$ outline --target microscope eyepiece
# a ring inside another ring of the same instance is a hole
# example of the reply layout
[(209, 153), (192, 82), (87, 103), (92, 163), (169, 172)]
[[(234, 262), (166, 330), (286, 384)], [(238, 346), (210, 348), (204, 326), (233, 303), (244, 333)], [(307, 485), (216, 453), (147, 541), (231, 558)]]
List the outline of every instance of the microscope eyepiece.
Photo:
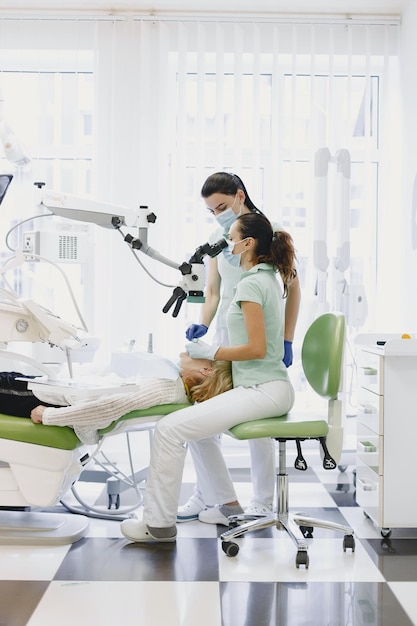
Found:
[(224, 238), (222, 238), (214, 244), (210, 246), (209, 245), (209, 249), (206, 253), (212, 258), (216, 257), (220, 252), (228, 246), (227, 240)]
[(228, 245), (226, 239), (223, 238), (213, 244), (206, 242), (206, 243), (198, 247), (192, 256), (189, 262), (192, 263), (202, 263), (202, 259), (207, 255), (213, 258), (217, 256)]

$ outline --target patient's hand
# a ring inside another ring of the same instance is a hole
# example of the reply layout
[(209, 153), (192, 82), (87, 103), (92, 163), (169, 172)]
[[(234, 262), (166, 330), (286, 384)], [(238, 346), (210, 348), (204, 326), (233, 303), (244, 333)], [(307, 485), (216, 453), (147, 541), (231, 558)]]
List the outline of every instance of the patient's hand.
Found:
[(42, 417), (46, 407), (42, 405), (39, 405), (32, 410), (30, 416), (33, 422), (36, 423), (42, 423)]

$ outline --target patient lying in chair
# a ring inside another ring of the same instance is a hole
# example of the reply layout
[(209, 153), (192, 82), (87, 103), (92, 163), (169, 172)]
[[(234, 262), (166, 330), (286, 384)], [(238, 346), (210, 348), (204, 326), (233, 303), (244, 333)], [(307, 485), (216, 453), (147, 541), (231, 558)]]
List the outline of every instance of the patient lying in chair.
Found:
[(23, 375), (16, 372), (0, 372), (0, 405), (3, 412), (14, 416), (31, 418), (34, 423), (42, 423), (48, 425), (71, 426), (81, 441), (87, 444), (97, 443), (98, 437), (97, 430), (105, 427), (131, 411), (166, 404), (183, 404), (201, 402), (232, 388), (232, 382), (230, 362), (201, 359), (191, 359), (187, 353), (180, 353), (179, 366), (171, 363), (174, 373), (173, 378), (150, 378), (142, 377), (137, 384), (141, 387), (138, 391), (107, 395), (92, 399), (75, 400), (70, 396), (66, 397), (67, 406), (53, 404), (49, 393), (36, 392), (36, 396), (28, 389), (27, 382), (19, 380)]

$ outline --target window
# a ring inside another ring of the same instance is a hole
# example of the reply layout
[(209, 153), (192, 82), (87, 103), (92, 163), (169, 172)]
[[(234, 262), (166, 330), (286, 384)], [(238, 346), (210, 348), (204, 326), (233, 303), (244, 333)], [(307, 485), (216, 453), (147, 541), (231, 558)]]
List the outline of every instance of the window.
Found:
[[(333, 160), (340, 150), (349, 150), (351, 162), (349, 224), (351, 262), (345, 276), (347, 285), (365, 284), (368, 301), (373, 302), (378, 279), (377, 225), (384, 207), (387, 178), (380, 175), (393, 129), (386, 114), (391, 104), (390, 80), (396, 77), (397, 24), (302, 24), (150, 19), (0, 21), (0, 78), (10, 120), (31, 152), (33, 160), (30, 175), (23, 172), (14, 181), (1, 207), (3, 235), (8, 218), (25, 217), (34, 214), (29, 194), (34, 179), (46, 181), (48, 186), (133, 208), (146, 203), (159, 219), (149, 230), (149, 244), (179, 264), (207, 239), (215, 224), (199, 195), (202, 183), (211, 172), (221, 169), (235, 172), (243, 178), (253, 201), (271, 218), (292, 233), (298, 252), (305, 303), (316, 298), (317, 273), (313, 261), (313, 245), (317, 225), (314, 165), (317, 151), (327, 146)], [(110, 334), (111, 349), (139, 336), (138, 345), (146, 346), (149, 331), (159, 336), (154, 349), (174, 355), (183, 348), (183, 330), (188, 321), (199, 317), (198, 306), (185, 304), (177, 321), (161, 312), (172, 290), (155, 284), (134, 264), (122, 239), (100, 229), (95, 241), (93, 270), (82, 286), (91, 314), (93, 332)], [(338, 170), (332, 160), (328, 165), (328, 253), (332, 263), (337, 251), (338, 229), (334, 206)], [(179, 284), (180, 274), (145, 259), (145, 263), (165, 284)], [(370, 309), (366, 324), (374, 326), (375, 312)], [(330, 286), (333, 276), (329, 276), (328, 297), (334, 298)], [(17, 202), (17, 186), (25, 201)], [(126, 314), (135, 309), (137, 317)]]
[[(215, 220), (204, 213), (196, 214), (196, 197), (205, 177), (217, 169), (233, 171), (241, 176), (255, 204), (292, 234), (298, 250), (299, 272), (304, 294), (313, 300), (317, 286), (317, 270), (312, 262), (317, 215), (315, 201), (328, 202), (327, 229), (327, 253), (330, 259), (329, 280), (341, 280), (333, 275), (341, 236), (346, 236), (350, 247), (350, 260), (343, 280), (355, 288), (364, 282), (368, 298), (373, 299), (377, 268), (376, 243), (377, 238), (379, 143), (380, 76), (308, 74), (291, 74), (283, 61), (279, 74), (266, 73), (266, 69), (272, 65), (272, 58), (264, 55), (259, 65), (265, 66), (258, 75), (226, 73), (222, 75), (214, 73), (177, 72), (177, 120), (176, 151), (182, 154), (186, 167), (188, 197), (185, 212), (185, 240), (195, 241), (195, 221), (199, 219), (214, 229)], [(340, 234), (342, 215), (338, 216), (335, 196), (338, 192), (335, 159), (340, 149), (349, 150), (351, 162), (350, 171), (348, 233)], [(322, 146), (328, 146), (334, 150), (328, 169), (326, 198), (315, 198), (315, 155)], [(329, 283), (326, 296), (332, 308), (339, 308)], [(362, 314), (364, 321), (367, 313), (364, 307)]]

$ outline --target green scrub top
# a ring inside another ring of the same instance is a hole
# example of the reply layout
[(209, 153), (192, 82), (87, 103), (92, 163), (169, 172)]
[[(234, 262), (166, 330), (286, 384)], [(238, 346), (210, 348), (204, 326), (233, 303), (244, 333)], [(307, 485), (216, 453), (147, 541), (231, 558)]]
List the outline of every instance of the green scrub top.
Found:
[[(234, 290), (242, 275), (242, 269), (238, 266), (233, 266), (225, 257), (223, 253), (217, 256), (218, 269), (221, 280), (220, 291), (220, 301), (215, 319), (216, 329), (222, 344), (227, 333), (227, 312), (233, 298)], [(209, 237), (209, 243), (214, 244), (222, 238), (228, 236), (228, 231), (219, 226)], [(272, 222), (273, 231), (281, 230), (281, 226), (277, 222)]]
[(242, 272), (240, 280), (235, 289), (235, 293), (227, 313), (227, 323), (230, 339), (230, 346), (239, 345), (247, 343), (248, 339), (241, 306), (242, 301), (256, 302), (262, 306), (267, 342), (265, 358), (243, 361), (232, 361), (232, 373), (234, 387), (241, 386), (247, 387), (273, 380), (289, 380), (287, 369), (282, 360), (284, 355), (284, 341), (285, 301), (282, 296), (282, 289), (273, 267), (265, 263), (260, 263), (246, 272)]

